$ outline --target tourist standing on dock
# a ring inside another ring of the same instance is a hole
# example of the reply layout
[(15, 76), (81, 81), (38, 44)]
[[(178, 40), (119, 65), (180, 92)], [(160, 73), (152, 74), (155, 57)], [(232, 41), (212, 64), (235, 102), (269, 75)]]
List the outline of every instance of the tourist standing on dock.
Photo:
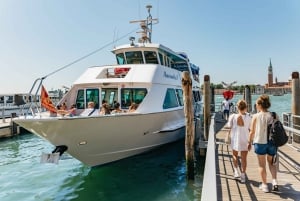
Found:
[(231, 102), (229, 98), (227, 98), (222, 101), (223, 114), (223, 118), (226, 120), (228, 120), (230, 110)]
[(262, 183), (259, 187), (263, 192), (270, 192), (267, 184), (267, 180), (266, 163), (268, 162), (269, 169), (272, 176), (272, 184), (273, 186), (272, 191), (278, 191), (277, 174), (277, 169), (276, 164), (273, 164), (273, 158), (276, 154), (277, 149), (268, 139), (268, 134), (267, 130), (268, 125), (272, 122), (273, 118), (271, 114), (268, 110), (270, 108), (271, 104), (270, 100), (268, 95), (261, 95), (256, 102), (256, 108), (258, 113), (254, 114), (252, 120), (249, 138), (249, 147), (250, 149), (253, 142), (255, 151), (257, 155), (258, 159), (259, 171), (261, 177)]
[[(235, 178), (240, 178), (241, 183), (245, 183), (246, 179), (245, 175), (246, 171), (247, 163), (248, 145), (248, 141), (249, 133), (251, 122), (251, 117), (249, 113), (247, 113), (247, 104), (245, 100), (238, 100), (237, 105), (238, 112), (239, 113), (230, 115), (228, 121), (227, 125), (230, 129), (231, 135), (231, 145), (233, 157), (234, 175)], [(238, 161), (238, 157), (239, 151), (241, 154), (241, 175), (239, 170)]]

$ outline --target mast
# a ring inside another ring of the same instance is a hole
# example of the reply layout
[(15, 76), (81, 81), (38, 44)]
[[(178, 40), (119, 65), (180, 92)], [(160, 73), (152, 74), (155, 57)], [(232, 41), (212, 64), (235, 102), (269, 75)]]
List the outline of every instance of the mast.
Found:
[(158, 19), (153, 19), (150, 11), (151, 11), (152, 6), (151, 5), (147, 5), (146, 7), (148, 11), (148, 15), (146, 19), (144, 20), (134, 20), (129, 22), (131, 23), (135, 23), (139, 22), (140, 24), (141, 31), (136, 32), (139, 33), (140, 33), (140, 37), (138, 41), (141, 43), (151, 43), (152, 33), (152, 29), (153, 21), (156, 25), (158, 23)]

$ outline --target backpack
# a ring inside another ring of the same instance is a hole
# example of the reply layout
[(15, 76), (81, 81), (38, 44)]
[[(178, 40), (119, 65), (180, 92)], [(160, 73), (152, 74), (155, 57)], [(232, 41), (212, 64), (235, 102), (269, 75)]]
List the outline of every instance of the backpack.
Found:
[(275, 112), (271, 112), (273, 119), (272, 123), (268, 125), (268, 139), (272, 142), (274, 146), (278, 147), (282, 146), (287, 143), (288, 139), (288, 137), (282, 124), (277, 118), (276, 120), (276, 114)]

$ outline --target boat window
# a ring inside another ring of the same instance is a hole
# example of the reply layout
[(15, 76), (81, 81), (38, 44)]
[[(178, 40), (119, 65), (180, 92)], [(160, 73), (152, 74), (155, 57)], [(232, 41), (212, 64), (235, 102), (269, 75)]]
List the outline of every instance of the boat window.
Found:
[(110, 106), (112, 108), (114, 104), (115, 101), (118, 101), (118, 88), (102, 88), (101, 93), (101, 99), (103, 103), (104, 99)]
[(83, 109), (85, 108), (84, 99), (84, 91), (85, 90), (81, 89), (79, 91), (78, 89), (76, 101), (76, 105), (77, 109)]
[(178, 103), (175, 91), (174, 89), (169, 89), (171, 88), (167, 89), (163, 104), (163, 109), (173, 108), (178, 106)]
[(144, 51), (144, 53), (145, 59), (147, 64), (158, 64), (158, 60), (156, 52), (152, 51)]
[(121, 107), (124, 108), (129, 108), (129, 107), (133, 102), (137, 104), (140, 104), (143, 100), (145, 97), (147, 93), (147, 89), (143, 88), (125, 88), (121, 89)]
[(193, 77), (194, 80), (198, 82), (199, 82), (199, 74), (200, 68), (197, 66), (191, 63), (190, 64)]
[(176, 95), (180, 106), (183, 106), (184, 105), (183, 98), (183, 93), (182, 89), (176, 89)]
[(86, 108), (88, 104), (88, 102), (90, 102), (91, 101), (95, 103), (95, 108), (99, 108), (99, 89), (86, 89)]
[(201, 98), (200, 91), (193, 91), (193, 95), (195, 103), (196, 102), (201, 101)]
[(163, 65), (165, 65), (164, 58), (163, 60), (163, 56), (160, 52), (159, 54), (160, 64)]
[(127, 52), (125, 53), (127, 62), (127, 64), (142, 64), (144, 63), (143, 60), (142, 52), (140, 51), (136, 51), (132, 52)]
[(125, 57), (123, 53), (120, 53), (116, 55), (117, 62), (119, 65), (126, 64), (126, 62)]
[(3, 104), (4, 102), (4, 96), (1, 96), (0, 99), (0, 103)]
[(95, 107), (98, 108), (99, 106), (99, 89), (89, 89), (83, 90), (85, 89), (79, 89), (77, 93), (76, 101), (76, 105), (77, 109), (83, 109), (87, 108), (88, 102), (93, 101), (95, 103)]
[(13, 96), (8, 96), (8, 100), (7, 98), (6, 103), (13, 103)]

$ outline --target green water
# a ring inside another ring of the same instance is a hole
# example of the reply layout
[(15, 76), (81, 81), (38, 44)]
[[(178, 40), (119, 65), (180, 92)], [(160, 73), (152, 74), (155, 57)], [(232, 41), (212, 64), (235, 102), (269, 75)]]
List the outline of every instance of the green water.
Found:
[(42, 152), (51, 152), (53, 146), (41, 139), (31, 134), (25, 134), (13, 138), (0, 141), (0, 201), (27, 201), (36, 200), (40, 201), (61, 200), (71, 200), (84, 201), (97, 200), (110, 201), (159, 200), (199, 200), (201, 196), (202, 174), (203, 174), (204, 160), (198, 162), (199, 166), (195, 181), (187, 182), (185, 173), (184, 144), (183, 140), (162, 147), (151, 152), (126, 159), (107, 165), (94, 168), (90, 168), (85, 166), (81, 163), (68, 155), (64, 154), (58, 165), (52, 164), (40, 164), (40, 156)]

